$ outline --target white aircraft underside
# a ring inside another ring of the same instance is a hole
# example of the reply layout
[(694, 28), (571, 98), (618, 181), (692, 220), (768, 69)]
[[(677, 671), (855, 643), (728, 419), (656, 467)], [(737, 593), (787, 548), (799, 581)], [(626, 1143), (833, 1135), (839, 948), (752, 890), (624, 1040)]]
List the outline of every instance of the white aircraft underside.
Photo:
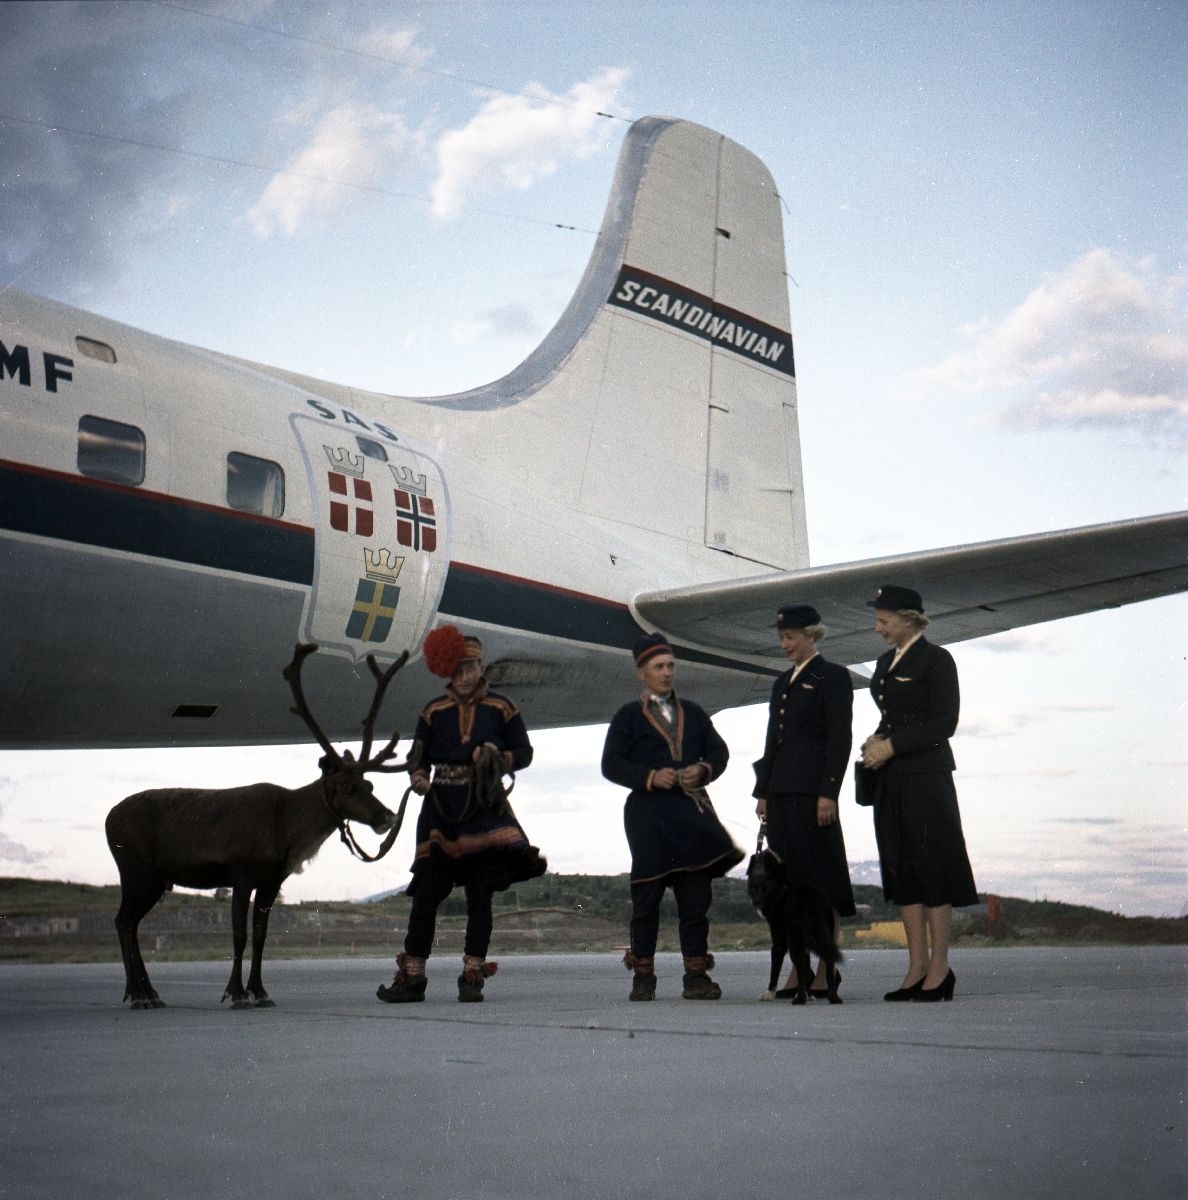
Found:
[[(407, 648), (415, 659), (394, 681), (381, 724), (408, 730), (435, 687), (416, 654), (428, 629), (448, 619), (485, 639), (491, 684), (509, 690), (534, 728), (603, 722), (633, 684), (628, 649), (642, 630), (663, 630), (678, 647), (684, 687), (713, 710), (764, 700), (783, 665), (771, 632), (773, 610), (791, 598), (816, 604), (830, 630), (829, 657), (857, 665), (875, 654), (866, 600), (886, 581), (917, 587), (927, 598), (933, 640), (951, 642), (1181, 591), (1188, 587), (1188, 513), (831, 566), (809, 567), (782, 226), (775, 184), (759, 159), (715, 132), (684, 122), (646, 117), (629, 130), (598, 244), (570, 306), (540, 347), (504, 380), (453, 397), (409, 398), (366, 392), (182, 345), (37, 297), (0, 293), (0, 608), (7, 646), (0, 681), (0, 747), (237, 744), (307, 741), (280, 673), (298, 640), (322, 646), (304, 670), (312, 706), (332, 737), (354, 737), (370, 694), (367, 654), (386, 664)], [(668, 469), (661, 497), (639, 487), (659, 446)]]

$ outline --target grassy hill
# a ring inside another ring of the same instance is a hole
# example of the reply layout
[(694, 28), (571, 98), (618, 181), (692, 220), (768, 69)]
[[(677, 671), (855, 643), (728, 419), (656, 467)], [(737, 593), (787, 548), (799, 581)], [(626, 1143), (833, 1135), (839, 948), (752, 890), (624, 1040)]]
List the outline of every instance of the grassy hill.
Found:
[[(546, 875), (496, 895), (494, 953), (614, 951), (624, 948), (630, 908), (628, 876)], [(117, 961), (120, 955), (112, 921), (119, 905), (119, 888), (0, 877), (0, 961), (51, 962)], [(1002, 898), (998, 919), (992, 923), (984, 907), (955, 913), (954, 942), (957, 946), (1004, 945), (1188, 944), (1188, 918), (1126, 918), (1088, 907)], [(278, 903), (270, 920), (269, 957), (387, 956), (395, 953), (404, 935), (410, 900), (400, 892), (360, 903), (330, 902)], [(141, 946), (149, 960), (230, 958), (230, 901), (225, 894), (176, 892), (167, 894), (141, 925)], [(766, 924), (753, 911), (742, 879), (728, 878), (716, 881), (711, 940), (716, 950), (765, 948), (768, 943)], [(883, 902), (880, 888), (855, 886), (860, 915), (843, 923), (842, 947), (893, 945), (897, 910)], [(460, 950), (466, 903), (459, 892), (443, 904), (438, 934), (439, 951)], [(666, 896), (660, 949), (675, 950), (676, 919), (671, 896)]]

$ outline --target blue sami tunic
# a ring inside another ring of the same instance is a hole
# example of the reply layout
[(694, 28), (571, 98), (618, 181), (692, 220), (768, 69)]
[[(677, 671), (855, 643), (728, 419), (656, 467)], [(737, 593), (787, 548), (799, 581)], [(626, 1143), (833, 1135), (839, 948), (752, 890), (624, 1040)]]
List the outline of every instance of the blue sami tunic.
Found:
[(429, 871), (445, 873), (457, 884), (480, 883), (497, 892), (516, 882), (544, 874), (548, 864), (536, 847), (532, 847), (509, 804), (489, 808), (475, 804), (466, 777), (476, 747), (489, 743), (509, 755), (511, 772), (529, 766), (534, 754), (522, 716), (509, 698), (487, 690), (484, 683), (472, 697), (463, 702), (450, 691), (429, 703), (420, 716), (415, 736), (422, 746), (421, 760), (414, 774), (427, 775), (433, 767), (435, 779), (423, 802), (417, 825), (417, 843), (409, 894), (414, 894), (419, 876)]
[(708, 870), (714, 878), (723, 875), (745, 857), (718, 819), (707, 797), (690, 796), (680, 789), (650, 789), (648, 783), (655, 769), (682, 767), (703, 763), (710, 768), (709, 780), (715, 779), (725, 770), (730, 752), (706, 713), (695, 703), (678, 700), (674, 693), (675, 728), (670, 732), (653, 716), (644, 697), (622, 707), (611, 721), (603, 748), (602, 773), (609, 780), (630, 789), (624, 809), (625, 830), (632, 857), (630, 877), (632, 884), (658, 880), (677, 872)]

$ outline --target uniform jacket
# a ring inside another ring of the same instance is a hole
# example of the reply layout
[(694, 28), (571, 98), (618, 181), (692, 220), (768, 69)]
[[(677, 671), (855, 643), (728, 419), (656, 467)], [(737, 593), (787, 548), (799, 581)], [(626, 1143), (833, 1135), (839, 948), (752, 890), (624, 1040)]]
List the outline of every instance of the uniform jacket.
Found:
[(895, 755), (881, 768), (891, 776), (955, 770), (955, 763), (949, 741), (957, 726), (960, 703), (957, 669), (950, 652), (920, 637), (907, 651), (892, 672), (890, 666), (895, 650), (887, 650), (877, 661), (871, 684), (871, 694), (883, 715), (876, 733), (891, 740)]
[(819, 653), (805, 666), (793, 684), (791, 668), (776, 680), (771, 693), (767, 734), (763, 757), (755, 763), (756, 783), (753, 795), (763, 800), (773, 793), (804, 793), (836, 799), (847, 774), (852, 741), (853, 686), (847, 668), (827, 661)]

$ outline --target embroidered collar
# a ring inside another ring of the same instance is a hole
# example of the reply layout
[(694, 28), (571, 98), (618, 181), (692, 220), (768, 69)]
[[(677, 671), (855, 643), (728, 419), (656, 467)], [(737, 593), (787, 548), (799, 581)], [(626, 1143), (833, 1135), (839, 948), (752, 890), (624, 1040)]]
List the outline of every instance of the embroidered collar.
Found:
[(651, 701), (660, 699), (647, 690), (643, 690), (640, 697), (641, 708), (646, 721), (666, 742), (673, 760), (679, 762), (681, 758), (681, 750), (683, 743), (684, 711), (674, 691), (669, 693), (667, 700), (671, 703), (673, 710), (673, 725), (671, 729), (665, 727), (663, 723), (658, 721), (651, 708)]
[(463, 746), (469, 742), (473, 733), (477, 705), (486, 698), (488, 689), (484, 678), (479, 683), (474, 692), (468, 697), (464, 699), (457, 694), (451, 685), (447, 685), (446, 694), (452, 700), (458, 711), (459, 737)]

